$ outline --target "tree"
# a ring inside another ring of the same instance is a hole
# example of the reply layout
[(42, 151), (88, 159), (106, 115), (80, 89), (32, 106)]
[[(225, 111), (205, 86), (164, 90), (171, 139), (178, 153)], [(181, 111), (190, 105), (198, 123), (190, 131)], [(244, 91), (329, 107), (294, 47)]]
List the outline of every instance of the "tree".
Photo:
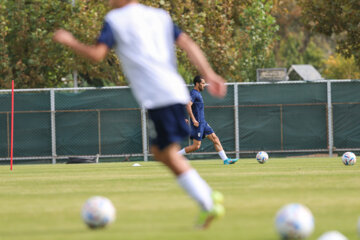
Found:
[(310, 64), (320, 71), (324, 70), (324, 59), (325, 57), (324, 50), (318, 46), (322, 46), (325, 44), (317, 44), (316, 41), (318, 37), (316, 36), (308, 43), (303, 53), (299, 49), (304, 48), (302, 39), (304, 38), (302, 31), (299, 33), (289, 33), (287, 37), (279, 41), (279, 46), (277, 50), (277, 61), (279, 65), (288, 68), (293, 64)]
[[(68, 71), (77, 70), (83, 83), (82, 86), (94, 86), (117, 85), (125, 85), (126, 83), (117, 58), (113, 50), (103, 62), (95, 64), (65, 49), (63, 50), (67, 52), (65, 53), (72, 57), (65, 59), (67, 60), (64, 65)], [(85, 0), (81, 1), (77, 0), (75, 6), (72, 7), (72, 14), (73, 18), (64, 23), (62, 27), (67, 29), (74, 33), (77, 38), (88, 44), (93, 44), (95, 43), (103, 24), (103, 18), (109, 9), (107, 3), (108, 2)]]
[[(168, 11), (177, 25), (185, 32), (191, 36), (205, 53), (214, 69), (226, 78), (231, 80), (242, 81), (238, 73), (240, 66), (240, 59), (242, 54), (241, 47), (244, 40), (235, 33), (238, 28), (238, 18), (241, 11), (244, 6), (244, 1), (227, 0), (223, 1), (200, 1), (180, 0), (164, 1), (144, 0), (143, 3), (151, 6), (163, 8)], [(196, 70), (188, 60), (185, 54), (179, 50), (178, 53), (178, 63), (180, 72), (189, 83), (192, 79), (193, 75), (197, 74)]]
[(11, 87), (11, 83), (12, 75), (10, 69), (10, 62), (8, 50), (8, 45), (6, 39), (6, 35), (7, 37), (9, 30), (10, 32), (9, 26), (9, 22), (7, 18), (5, 18), (6, 10), (6, 6), (7, 0), (3, 0), (0, 4), (0, 77), (1, 75), (0, 80), (0, 88), (3, 87), (9, 88)]
[[(274, 67), (272, 50), (275, 37), (275, 33), (278, 29), (275, 23), (275, 19), (271, 15), (271, 11), (272, 3), (264, 0), (248, 1), (237, 1), (233, 0), (217, 1), (187, 1), (175, 0), (166, 2), (161, 0), (157, 5), (151, 0), (143, 2), (158, 7), (162, 7), (168, 10), (177, 24), (195, 40), (205, 52), (215, 70), (226, 78), (232, 81), (256, 81), (256, 68), (263, 67)], [(180, 69), (193, 73), (196, 71), (187, 60), (183, 54), (179, 51), (179, 61)]]
[(357, 65), (353, 56), (349, 58), (345, 58), (341, 55), (336, 55), (334, 56), (330, 56), (325, 62), (326, 68), (323, 72), (324, 76), (329, 79), (360, 79), (360, 69), (358, 65)]
[[(71, 74), (73, 70), (77, 70), (82, 81), (81, 86), (97, 86), (126, 84), (118, 61), (113, 51), (108, 56), (101, 64), (94, 64), (78, 56), (67, 49), (52, 41), (52, 34), (56, 28), (64, 28), (73, 32), (75, 36), (89, 45), (95, 42), (103, 23), (103, 17), (109, 9), (105, 1), (76, 0), (74, 6), (70, 0), (57, 1), (39, 0), (1, 0), (0, 31), (0, 88), (9, 88), (9, 79), (15, 79), (16, 88), (34, 88), (63, 86), (62, 78), (67, 77), (71, 82)], [(160, 1), (156, 0), (143, 0), (142, 3), (167, 10), (177, 24), (197, 42), (204, 51), (214, 69), (230, 81), (255, 81), (255, 68), (271, 65), (274, 35), (276, 27), (270, 14), (271, 4), (264, 0), (249, 1), (243, 0), (205, 1), (179, 0)], [(179, 70), (188, 83), (197, 72), (182, 51), (177, 50)], [(262, 17), (257, 20), (257, 15)]]
[[(61, 3), (55, 3), (41, 4), (38, 2), (30, 3), (26, 1), (16, 1), (5, 1), (4, 5), (7, 10), (4, 15), (7, 21), (8, 31), (5, 37), (7, 54), (8, 58), (7, 74), (2, 76), (1, 86), (8, 86), (9, 76), (14, 78), (17, 87), (39, 87), (52, 85), (57, 68), (53, 65), (54, 59), (54, 53), (52, 45), (50, 44), (51, 36), (47, 36), (51, 30), (49, 28), (50, 24), (46, 24), (48, 19), (54, 23), (60, 22), (60, 18), (65, 16), (54, 9), (62, 9)], [(52, 4), (56, 5), (54, 8)]]
[(248, 6), (240, 17), (240, 21), (241, 23), (239, 31), (248, 41), (244, 43), (242, 49), (243, 55), (241, 61), (241, 76), (244, 81), (256, 81), (256, 69), (261, 68), (274, 67), (274, 62), (272, 49), (275, 39), (275, 34), (279, 29), (275, 19), (271, 14), (272, 5), (271, 2), (261, 1), (255, 1)]
[(28, 88), (51, 87), (60, 86), (62, 83), (61, 79), (66, 76), (74, 70), (78, 70), (81, 76), (86, 76), (88, 81), (96, 79), (106, 79), (107, 81), (117, 83), (122, 80), (121, 72), (114, 54), (110, 54), (108, 58), (102, 63), (96, 65), (77, 56), (67, 49), (57, 44), (52, 41), (52, 35), (55, 29), (62, 27), (71, 30), (79, 38), (83, 41), (89, 43), (93, 43), (101, 27), (103, 16), (107, 10), (103, 3), (99, 3), (92, 1), (77, 1), (75, 7), (65, 1), (52, 1), (38, 0), (30, 1), (17, 0), (13, 1), (5, 1), (1, 5), (4, 12), (1, 16), (7, 20), (2, 23), (1, 36), (5, 43), (1, 48), (3, 49), (0, 58), (3, 64), (0, 79), (0, 87), (9, 87), (9, 78), (14, 78), (16, 87), (21, 88)]
[(330, 36), (334, 34), (337, 36), (337, 51), (349, 59), (353, 54), (357, 63), (360, 64), (360, 29), (359, 25), (360, 19), (360, 1), (356, 0), (334, 0), (330, 1), (324, 0), (299, 0), (300, 6), (302, 7), (303, 11), (302, 15), (307, 27), (312, 31)]
[(335, 51), (332, 48), (333, 41), (329, 37), (325, 37), (318, 33), (311, 31), (303, 22), (303, 10), (296, 0), (290, 0), (284, 1), (280, 0), (275, 2), (272, 14), (276, 17), (277, 24), (280, 26), (279, 35), (279, 39), (276, 43), (274, 50), (277, 65), (283, 67), (289, 68), (293, 64), (311, 64), (321, 72), (324, 68), (324, 61), (327, 57), (328, 54), (332, 54)]

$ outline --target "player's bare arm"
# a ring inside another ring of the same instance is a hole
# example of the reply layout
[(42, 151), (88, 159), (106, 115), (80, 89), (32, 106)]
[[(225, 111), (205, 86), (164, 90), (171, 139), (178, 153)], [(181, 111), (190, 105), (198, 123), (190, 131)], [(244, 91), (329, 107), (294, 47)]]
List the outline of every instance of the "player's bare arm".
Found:
[(102, 61), (106, 56), (109, 50), (109, 49), (106, 45), (101, 43), (94, 45), (86, 45), (77, 40), (71, 33), (65, 30), (61, 29), (59, 29), (54, 33), (53, 40), (70, 48), (75, 52), (80, 55), (93, 61), (98, 62)]
[(222, 77), (215, 73), (208, 62), (204, 54), (197, 44), (185, 33), (181, 33), (177, 39), (176, 44), (182, 49), (186, 52), (191, 62), (193, 63), (209, 85), (208, 90), (213, 96), (220, 97), (224, 97), (226, 94), (226, 85), (224, 85), (225, 81)]
[(199, 127), (199, 123), (196, 119), (192, 111), (192, 108), (191, 108), (193, 104), (194, 103), (190, 101), (186, 106), (186, 109), (192, 121), (194, 126), (197, 127)]

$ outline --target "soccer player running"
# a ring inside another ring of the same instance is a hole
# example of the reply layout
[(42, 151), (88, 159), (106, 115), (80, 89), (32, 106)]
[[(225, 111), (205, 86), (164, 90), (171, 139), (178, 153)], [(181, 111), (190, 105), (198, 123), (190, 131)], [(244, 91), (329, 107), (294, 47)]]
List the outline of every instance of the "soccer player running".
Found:
[(208, 227), (212, 220), (224, 215), (223, 200), (221, 193), (212, 190), (209, 186), (191, 166), (183, 155), (177, 154), (180, 149), (179, 142), (189, 135), (189, 129), (184, 120), (186, 113), (185, 105), (189, 102), (190, 98), (184, 81), (177, 71), (175, 48), (175, 44), (185, 51), (191, 61), (209, 84), (208, 90), (213, 96), (222, 97), (227, 93), (224, 79), (213, 71), (203, 53), (195, 42), (175, 25), (169, 15), (165, 10), (149, 7), (141, 4), (135, 0), (108, 0), (112, 10), (105, 16), (104, 24), (96, 44), (92, 45), (83, 44), (68, 31), (59, 28), (54, 34), (53, 40), (68, 47), (78, 54), (98, 62), (105, 58), (110, 49), (114, 48), (117, 55), (120, 60), (124, 72), (131, 86), (132, 91), (139, 104), (148, 109), (149, 117), (154, 124), (157, 135), (152, 141), (151, 150), (155, 157), (169, 168), (176, 177), (178, 184), (199, 204), (201, 211), (196, 225), (199, 229)]
[(219, 139), (205, 119), (204, 110), (204, 104), (201, 92), (205, 89), (206, 83), (204, 78), (200, 76), (196, 76), (193, 81), (195, 87), (191, 90), (190, 95), (191, 100), (186, 107), (188, 113), (190, 117), (190, 124), (191, 132), (190, 137), (193, 141), (193, 144), (184, 148), (179, 151), (180, 154), (190, 153), (199, 149), (200, 149), (202, 139), (207, 138), (212, 141), (215, 149), (218, 153), (220, 157), (225, 165), (237, 163), (238, 159), (232, 159), (228, 158), (223, 148)]

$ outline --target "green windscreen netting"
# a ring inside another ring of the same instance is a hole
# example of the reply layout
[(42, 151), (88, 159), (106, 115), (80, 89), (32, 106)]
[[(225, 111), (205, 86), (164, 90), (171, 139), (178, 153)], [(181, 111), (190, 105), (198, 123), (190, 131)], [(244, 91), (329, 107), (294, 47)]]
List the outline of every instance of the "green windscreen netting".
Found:
[(56, 92), (55, 96), (56, 120), (56, 151), (58, 155), (94, 155), (98, 154), (105, 155), (109, 155), (142, 153), (141, 116), (141, 110), (131, 93), (128, 87), (123, 89), (103, 89), (73, 92)]
[(334, 133), (334, 146), (339, 149), (343, 149), (360, 148), (360, 93), (360, 82), (347, 82), (345, 83), (337, 82), (332, 84), (332, 93), (333, 111)]
[[(14, 156), (20, 157), (33, 156), (51, 156), (51, 142), (50, 113), (50, 96), (49, 92), (24, 92), (20, 93), (16, 92), (16, 96), (14, 99), (14, 106), (15, 111), (14, 116)], [(0, 94), (0, 157), (10, 157), (10, 137), (11, 103), (11, 94)]]
[[(333, 129), (334, 150), (360, 149), (360, 126), (358, 122), (360, 115), (360, 81), (342, 82), (337, 81), (331, 82), (331, 95), (333, 124), (328, 126), (328, 104), (327, 81), (313, 83), (251, 84), (229, 84), (227, 96), (223, 99), (213, 98), (206, 90), (202, 93), (205, 104), (205, 116), (208, 123), (214, 130), (228, 155), (233, 156), (238, 149), (241, 154), (252, 154), (260, 150), (283, 153), (302, 152), (327, 152), (329, 148), (329, 131)], [(136, 102), (129, 88), (81, 89), (75, 90), (59, 89), (15, 91), (14, 158), (56, 158), (85, 155), (118, 156), (144, 156), (144, 148), (149, 150), (149, 140), (143, 136), (143, 129), (147, 129), (148, 122), (140, 107)], [(7, 161), (10, 155), (11, 92), (2, 90), (0, 94), (0, 160)], [(188, 155), (190, 159), (218, 157), (211, 142), (205, 139), (196, 154)], [(181, 143), (183, 147), (192, 143), (188, 138)]]
[(239, 96), (238, 100), (239, 108), (239, 125), (240, 147), (241, 151), (256, 151), (261, 150), (272, 151), (295, 150), (318, 149), (327, 149), (327, 117), (326, 113), (327, 93), (326, 83), (302, 83), (300, 84), (275, 84), (253, 85), (239, 85), (238, 90)]

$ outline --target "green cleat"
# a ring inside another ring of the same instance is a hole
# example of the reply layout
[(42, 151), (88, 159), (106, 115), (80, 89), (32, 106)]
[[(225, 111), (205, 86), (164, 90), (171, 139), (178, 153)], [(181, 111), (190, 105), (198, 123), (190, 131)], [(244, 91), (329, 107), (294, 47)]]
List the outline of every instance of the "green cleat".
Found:
[(239, 159), (234, 159), (226, 158), (228, 159), (224, 160), (224, 165), (235, 164), (238, 160)]
[(198, 229), (204, 229), (208, 228), (211, 222), (215, 219), (217, 219), (223, 217), (225, 213), (225, 209), (223, 205), (224, 199), (223, 195), (219, 192), (215, 191), (213, 191), (211, 196), (213, 200), (213, 207), (210, 211), (206, 211), (202, 210), (199, 216), (195, 227)]

